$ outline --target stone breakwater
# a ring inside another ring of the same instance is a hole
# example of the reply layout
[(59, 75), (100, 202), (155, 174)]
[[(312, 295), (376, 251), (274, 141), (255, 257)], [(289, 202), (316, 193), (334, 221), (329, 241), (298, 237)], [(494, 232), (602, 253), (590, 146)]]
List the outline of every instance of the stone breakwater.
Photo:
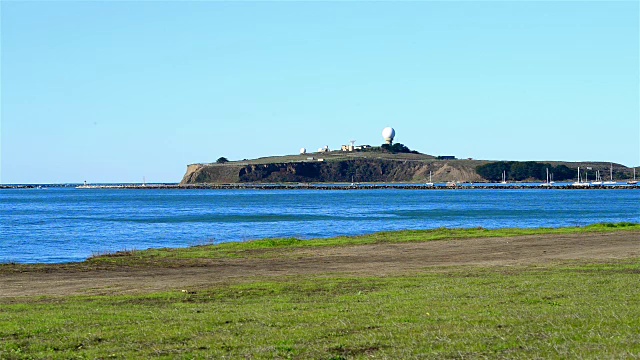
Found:
[[(418, 184), (252, 184), (240, 183), (238, 184), (194, 184), (190, 185), (168, 184), (155, 184), (151, 185), (131, 184), (105, 185), (85, 185), (74, 187), (78, 189), (106, 189), (139, 190), (215, 190), (332, 190), (381, 190), (385, 189), (408, 190), (423, 190), (427, 191), (472, 189), (477, 190), (485, 190), (489, 189), (498, 190), (602, 190), (640, 190), (640, 186), (624, 184), (610, 185), (575, 186), (570, 184), (548, 186), (532, 183), (510, 184), (468, 183), (454, 184), (436, 184), (432, 185)], [(45, 187), (33, 185), (1, 185), (0, 189), (38, 189)], [(49, 185), (48, 187), (56, 187)]]

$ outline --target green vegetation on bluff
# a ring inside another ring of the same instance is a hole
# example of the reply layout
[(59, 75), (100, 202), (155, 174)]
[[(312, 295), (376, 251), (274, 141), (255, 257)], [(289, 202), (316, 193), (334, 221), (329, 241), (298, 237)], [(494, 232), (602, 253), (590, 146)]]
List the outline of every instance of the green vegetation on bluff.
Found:
[(517, 181), (521, 181), (529, 179), (546, 180), (547, 175), (546, 170), (548, 169), (549, 173), (553, 175), (553, 180), (561, 181), (576, 178), (576, 171), (564, 165), (553, 166), (547, 163), (541, 163), (532, 161), (522, 162), (509, 161), (509, 162), (499, 161), (481, 165), (476, 168), (476, 172), (485, 179), (492, 181), (501, 181), (503, 172), (506, 172), (507, 180)]
[(392, 144), (383, 144), (378, 147), (372, 147), (360, 150), (361, 151), (367, 153), (367, 152), (371, 153), (380, 152), (395, 154), (420, 154), (418, 151), (409, 149), (407, 146), (401, 143), (396, 143)]

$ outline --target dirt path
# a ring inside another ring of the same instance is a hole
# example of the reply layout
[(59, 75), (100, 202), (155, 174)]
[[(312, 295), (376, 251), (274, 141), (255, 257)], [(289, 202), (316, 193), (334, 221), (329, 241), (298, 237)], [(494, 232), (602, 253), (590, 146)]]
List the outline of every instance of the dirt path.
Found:
[(640, 257), (640, 232), (625, 232), (530, 236), (503, 238), (470, 239), (419, 243), (384, 244), (308, 249), (292, 249), (276, 250), (277, 256), (270, 258), (234, 259), (214, 259), (202, 266), (173, 269), (163, 268), (149, 268), (87, 271), (55, 270), (48, 272), (33, 272), (0, 274), (0, 298), (21, 296), (122, 294), (191, 289), (257, 277), (283, 276), (301, 274), (347, 274), (377, 276), (398, 274), (409, 271), (422, 271), (426, 268), (437, 266), (464, 265), (496, 266), (543, 263), (561, 260), (580, 259), (602, 260)]

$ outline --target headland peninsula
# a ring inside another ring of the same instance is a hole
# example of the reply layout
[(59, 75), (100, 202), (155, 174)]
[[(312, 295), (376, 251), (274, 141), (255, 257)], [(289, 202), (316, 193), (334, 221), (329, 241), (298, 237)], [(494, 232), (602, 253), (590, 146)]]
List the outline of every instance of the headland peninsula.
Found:
[(420, 183), (428, 184), (443, 183), (453, 186), (462, 183), (475, 183), (544, 182), (548, 185), (576, 180), (573, 187), (615, 185), (619, 182), (636, 185), (636, 169), (609, 162), (518, 161), (502, 161), (480, 160), (471, 158), (459, 159), (451, 155), (429, 155), (418, 152), (401, 143), (394, 143), (396, 132), (392, 127), (382, 129), (383, 144), (379, 146), (355, 145), (355, 140), (337, 150), (331, 150), (327, 144), (314, 152), (309, 152), (303, 147), (294, 155), (264, 157), (251, 160), (230, 161), (225, 157), (220, 157), (214, 163), (189, 164), (179, 186), (232, 184), (345, 183), (357, 184)]
[(632, 189), (639, 188), (636, 173), (640, 174), (640, 167), (628, 167), (618, 163), (597, 161), (531, 161), (481, 160), (473, 158), (460, 158), (450, 155), (435, 155), (423, 154), (400, 143), (394, 143), (395, 129), (387, 127), (383, 131), (384, 144), (377, 146), (348, 144), (335, 151), (324, 145), (315, 152), (308, 152), (306, 148), (301, 148), (297, 154), (264, 157), (231, 161), (225, 157), (220, 157), (214, 162), (189, 164), (184, 175), (179, 183), (159, 183), (87, 184), (26, 184), (0, 185), (0, 189), (15, 188), (43, 188), (55, 186), (70, 186), (89, 189), (103, 188), (112, 189), (301, 189), (328, 190), (361, 189), (446, 189), (463, 187), (467, 188), (528, 189), (534, 184), (556, 189)]
[(547, 169), (552, 182), (577, 182), (579, 167), (582, 181), (595, 181), (597, 172), (603, 180), (624, 184), (628, 181), (632, 181), (634, 169), (623, 165), (609, 162), (524, 161), (499, 161), (468, 159), (460, 159), (416, 153), (392, 153), (372, 150), (366, 151), (329, 151), (318, 153), (266, 157), (248, 160), (190, 164), (179, 185), (183, 186), (213, 184), (267, 184), (290, 183), (494, 183), (501, 182), (504, 173), (504, 182), (547, 182)]

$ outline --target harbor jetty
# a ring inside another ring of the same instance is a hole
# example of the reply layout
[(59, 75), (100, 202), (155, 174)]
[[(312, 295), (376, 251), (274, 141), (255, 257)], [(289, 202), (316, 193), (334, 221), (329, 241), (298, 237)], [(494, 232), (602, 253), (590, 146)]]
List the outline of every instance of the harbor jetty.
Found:
[(577, 186), (570, 183), (564, 184), (516, 183), (501, 184), (491, 183), (448, 183), (436, 184), (400, 183), (383, 184), (377, 183), (358, 183), (354, 184), (344, 183), (300, 183), (296, 184), (280, 183), (236, 183), (232, 184), (114, 184), (80, 185), (76, 186), (62, 185), (0, 185), (0, 189), (43, 189), (57, 187), (72, 187), (76, 189), (111, 189), (134, 190), (335, 190), (381, 190), (385, 189), (406, 190), (456, 190), (469, 189), (486, 190), (490, 189), (495, 190), (591, 190), (640, 190), (640, 186), (636, 184), (627, 184), (623, 183), (604, 185)]

